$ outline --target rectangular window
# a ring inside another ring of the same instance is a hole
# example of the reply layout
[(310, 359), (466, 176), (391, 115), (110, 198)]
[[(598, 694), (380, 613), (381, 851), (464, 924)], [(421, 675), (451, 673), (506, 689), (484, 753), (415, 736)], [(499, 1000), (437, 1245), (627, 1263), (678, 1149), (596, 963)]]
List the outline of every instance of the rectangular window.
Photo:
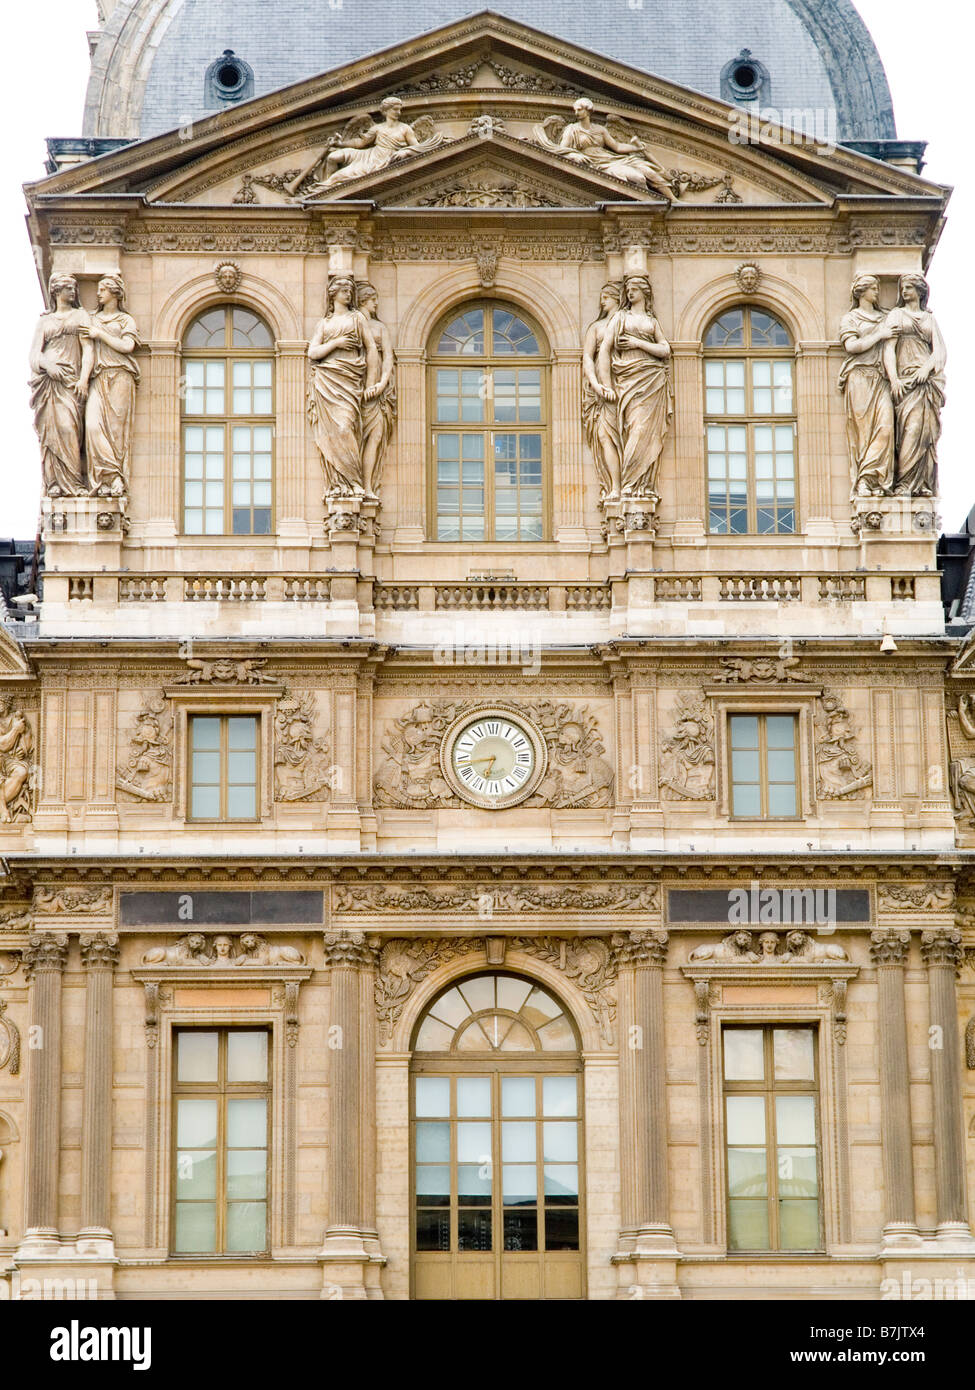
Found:
[(184, 362), (183, 448), (183, 533), (189, 535), (270, 535), (273, 528), (273, 446), (274, 424), (273, 359), (265, 357), (245, 359), (189, 359)]
[(728, 1209), (728, 1249), (745, 1251), (810, 1251), (822, 1248), (815, 1026), (726, 1027), (722, 1030)]
[(731, 811), (733, 818), (791, 819), (798, 818), (798, 758), (797, 719), (795, 715), (742, 714), (729, 716)]
[(189, 717), (189, 818), (195, 820), (254, 820), (258, 818), (258, 788), (259, 748), (258, 719), (254, 716), (194, 716)]
[(174, 1089), (174, 1160), (172, 1250), (175, 1254), (267, 1253), (268, 1247), (268, 1199), (270, 1094), (269, 1033), (265, 1030), (179, 1030), (175, 1036)]
[(794, 416), (793, 359), (754, 359), (705, 360), (705, 399), (710, 533), (722, 535), (753, 534), (793, 534), (797, 531), (796, 502), (796, 426)]

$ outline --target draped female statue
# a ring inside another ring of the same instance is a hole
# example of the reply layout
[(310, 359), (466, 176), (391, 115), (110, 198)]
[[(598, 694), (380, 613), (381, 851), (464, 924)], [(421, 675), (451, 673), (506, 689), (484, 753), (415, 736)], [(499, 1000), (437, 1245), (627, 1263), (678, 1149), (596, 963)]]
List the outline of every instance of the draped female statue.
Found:
[(607, 325), (597, 360), (597, 379), (612, 391), (617, 407), (622, 450), (621, 496), (656, 500), (655, 484), (657, 469), (673, 409), (669, 372), (670, 348), (653, 313), (652, 287), (647, 276), (631, 274), (624, 279), (621, 306)]
[(894, 482), (894, 406), (890, 383), (884, 368), (884, 346), (901, 331), (878, 307), (880, 282), (874, 275), (860, 275), (852, 285), (852, 310), (841, 319), (839, 336), (848, 355), (839, 373), (839, 385), (845, 396), (852, 490), (851, 497), (890, 495)]
[(622, 454), (615, 394), (610, 386), (602, 384), (598, 376), (598, 357), (613, 317), (620, 307), (621, 287), (619, 283), (609, 282), (603, 286), (600, 295), (600, 314), (587, 328), (584, 344), (583, 363), (582, 414), (586, 435), (600, 482), (602, 501), (619, 500), (621, 486)]
[(395, 362), (390, 331), (378, 318), (378, 292), (369, 282), (359, 282), (357, 288), (358, 302), (369, 323), (379, 357), (379, 379), (365, 388), (362, 412), (362, 470), (365, 495), (369, 497), (378, 496), (386, 454), (395, 421), (396, 407)]
[(31, 406), (41, 450), (44, 487), (50, 497), (81, 495), (86, 490), (82, 452), (84, 399), (92, 363), (92, 346), (84, 331), (90, 324), (89, 314), (80, 306), (77, 283), (73, 275), (55, 273), (50, 277), (49, 292), (52, 308), (40, 315), (30, 353)]
[(310, 413), (315, 436), (325, 469), (326, 495), (363, 495), (365, 490), (362, 466), (363, 404), (367, 383), (377, 383), (380, 378), (380, 359), (369, 319), (357, 308), (355, 279), (349, 273), (329, 277), (324, 317), (319, 321), (307, 353), (312, 364)]
[(85, 413), (85, 440), (89, 492), (99, 496), (124, 496), (128, 490), (127, 478), (130, 440), (136, 388), (140, 375), (134, 355), (139, 339), (134, 319), (125, 310), (125, 285), (120, 275), (102, 277), (97, 288), (99, 308), (81, 333), (92, 346), (90, 386)]
[(945, 400), (945, 345), (934, 316), (927, 309), (929, 290), (924, 276), (907, 273), (900, 278), (898, 305), (888, 314), (888, 323), (896, 332), (884, 346), (884, 363), (890, 382), (895, 411), (896, 435), (895, 493), (925, 496), (935, 495), (937, 485), (937, 444), (941, 430), (940, 414)]

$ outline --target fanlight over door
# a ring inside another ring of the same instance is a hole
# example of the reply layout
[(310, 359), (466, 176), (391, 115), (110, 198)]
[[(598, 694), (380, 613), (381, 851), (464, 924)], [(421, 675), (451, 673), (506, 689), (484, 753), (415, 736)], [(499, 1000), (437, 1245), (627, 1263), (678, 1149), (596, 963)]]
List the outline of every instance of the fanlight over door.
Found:
[(559, 1001), (535, 983), (510, 975), (493, 973), (463, 979), (438, 997), (419, 1024), (414, 1042), (411, 1121), (413, 1165), (413, 1289), (417, 1299), (580, 1298), (584, 1295), (584, 1214), (582, 1200), (582, 1076), (577, 1036)]

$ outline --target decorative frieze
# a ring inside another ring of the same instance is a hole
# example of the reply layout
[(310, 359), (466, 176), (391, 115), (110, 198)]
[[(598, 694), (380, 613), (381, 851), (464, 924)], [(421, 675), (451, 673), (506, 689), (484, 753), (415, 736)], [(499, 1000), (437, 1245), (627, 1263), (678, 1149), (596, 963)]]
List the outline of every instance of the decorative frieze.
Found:
[(915, 885), (905, 883), (897, 884), (880, 883), (877, 890), (878, 898), (878, 907), (881, 912), (922, 912), (951, 910), (955, 901), (955, 886), (950, 883)]
[(35, 889), (33, 903), (35, 913), (48, 914), (110, 914), (113, 910), (113, 891), (111, 887), (39, 887)]
[(538, 884), (522, 883), (501, 885), (482, 882), (462, 885), (436, 884), (425, 886), (403, 886), (384, 884), (336, 886), (333, 897), (334, 912), (373, 914), (391, 911), (397, 912), (477, 915), (483, 917), (497, 915), (543, 912), (588, 912), (592, 913), (655, 912), (659, 911), (659, 889), (653, 884), (594, 883), (583, 885)]
[(193, 966), (210, 970), (244, 966), (304, 965), (305, 958), (301, 951), (290, 945), (268, 942), (266, 938), (256, 933), (241, 933), (237, 938), (223, 932), (210, 936), (203, 933), (189, 933), (174, 944), (168, 946), (158, 945), (151, 947), (143, 956), (143, 965), (172, 967)]
[(185, 659), (185, 671), (175, 678), (175, 683), (185, 685), (213, 684), (220, 685), (248, 685), (277, 684), (277, 678), (265, 672), (266, 659), (235, 657), (221, 657), (210, 660), (190, 656)]
[(800, 671), (800, 658), (796, 656), (785, 657), (721, 658), (719, 670), (715, 677), (716, 681), (729, 684), (746, 683), (761, 685), (802, 681), (804, 677)]

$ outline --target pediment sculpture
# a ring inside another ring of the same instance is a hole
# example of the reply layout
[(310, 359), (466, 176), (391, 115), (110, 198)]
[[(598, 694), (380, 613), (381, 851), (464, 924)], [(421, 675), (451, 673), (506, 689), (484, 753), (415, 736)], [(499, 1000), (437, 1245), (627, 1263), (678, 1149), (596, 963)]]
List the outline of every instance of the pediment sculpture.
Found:
[(923, 275), (911, 274), (900, 276), (897, 305), (886, 313), (879, 308), (880, 282), (876, 276), (864, 273), (855, 280), (851, 290), (853, 306), (841, 321), (839, 335), (847, 354), (838, 379), (845, 396), (852, 499), (891, 495), (934, 496), (937, 490), (937, 444), (941, 430), (941, 413), (945, 400), (945, 344), (936, 320), (928, 309), (928, 287)]
[(118, 274), (104, 276), (97, 285), (98, 310), (92, 315), (80, 305), (76, 276), (56, 272), (49, 279), (49, 296), (53, 307), (40, 315), (30, 353), (31, 406), (41, 451), (44, 490), (50, 498), (90, 495), (123, 500), (127, 495), (131, 430), (140, 371), (134, 356), (140, 341), (135, 321), (125, 310), (125, 284)]
[(189, 933), (174, 944), (168, 946), (158, 945), (152, 947), (143, 954), (143, 964), (147, 966), (195, 966), (210, 969), (218, 969), (249, 966), (300, 965), (305, 963), (304, 955), (294, 946), (268, 942), (261, 934), (241, 933), (237, 938), (225, 933), (219, 933), (210, 937), (203, 933)]

